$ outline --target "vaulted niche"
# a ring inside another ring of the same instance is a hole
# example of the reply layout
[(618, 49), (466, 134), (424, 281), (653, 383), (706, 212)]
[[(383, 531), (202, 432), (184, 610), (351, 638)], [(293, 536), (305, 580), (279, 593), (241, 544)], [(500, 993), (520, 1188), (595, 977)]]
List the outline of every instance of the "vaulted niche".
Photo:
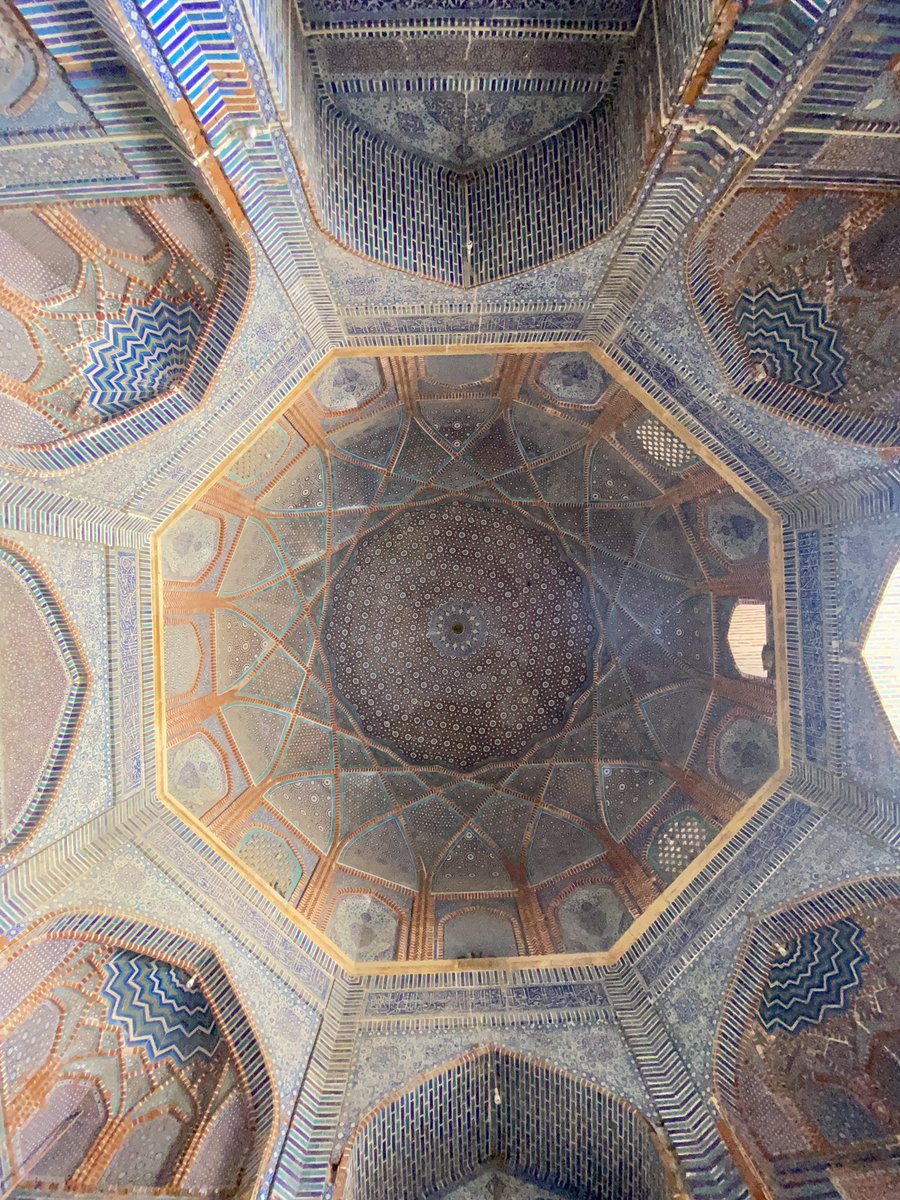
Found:
[[(675, 1179), (666, 1156), (648, 1120), (628, 1103), (605, 1089), (538, 1060), (502, 1048), (484, 1047), (432, 1072), (410, 1089), (387, 1099), (364, 1117), (344, 1148), (337, 1173), (335, 1200), (391, 1200), (398, 1196), (421, 1198), (437, 1194), (465, 1198), (506, 1194), (538, 1199), (547, 1194), (596, 1200), (665, 1200), (674, 1193)], [(402, 1144), (402, 1152), (386, 1156), (378, 1150), (385, 1142)]]
[[(400, 6), (308, 6), (305, 40), (299, 38), (288, 68), (294, 76), (285, 100), (290, 110), (289, 128), (315, 217), (328, 236), (366, 258), (448, 284), (470, 287), (508, 276), (578, 250), (608, 233), (626, 212), (687, 73), (702, 46), (712, 5), (680, 1), (629, 3), (517, 7), (513, 15), (500, 6), (439, 6), (439, 13)], [(532, 20), (538, 36), (525, 39)]]
[(897, 948), (900, 943), (900, 877), (863, 879), (801, 900), (762, 919), (745, 940), (728, 992), (714, 1052), (714, 1087), (724, 1115), (741, 1144), (758, 1191), (781, 1196), (796, 1188), (803, 1194), (838, 1195), (860, 1200), (879, 1192), (886, 1197), (897, 1191), (900, 1112), (900, 973), (897, 968)]
[[(163, 1190), (185, 1196), (245, 1196), (261, 1166), (271, 1130), (273, 1095), (261, 1053), (246, 1017), (215, 956), (203, 947), (132, 921), (67, 912), (22, 935), (0, 960), (0, 1098), (9, 1151), (7, 1184), (33, 1189), (97, 1195)], [(162, 958), (147, 948), (164, 942), (171, 954)]]

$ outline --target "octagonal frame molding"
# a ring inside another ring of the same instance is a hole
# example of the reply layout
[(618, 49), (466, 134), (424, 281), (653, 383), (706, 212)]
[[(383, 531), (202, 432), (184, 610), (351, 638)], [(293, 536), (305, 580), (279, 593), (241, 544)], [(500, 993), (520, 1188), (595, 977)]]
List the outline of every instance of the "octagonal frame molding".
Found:
[(612, 947), (605, 951), (472, 959), (420, 959), (355, 961), (251, 870), (229, 846), (168, 792), (166, 742), (165, 694), (163, 670), (163, 596), (160, 547), (162, 535), (229, 470), (250, 445), (309, 390), (319, 376), (337, 361), (352, 358), (390, 357), (395, 358), (455, 356), (473, 351), (468, 344), (398, 346), (382, 345), (330, 350), (289, 392), (253, 432), (221, 461), (158, 526), (151, 536), (152, 642), (154, 685), (154, 717), (158, 794), (161, 802), (283, 914), (335, 964), (353, 977), (394, 976), (480, 971), (514, 971), (586, 967), (605, 968), (616, 964), (791, 775), (791, 750), (783, 538), (782, 523), (776, 511), (739, 476), (593, 341), (584, 341), (477, 344), (477, 353), (515, 355), (585, 352), (591, 356), (609, 376), (679, 438), (765, 518), (767, 524), (772, 592), (771, 602), (775, 655), (776, 721), (780, 766), (759, 790), (755, 792), (703, 850), (633, 922)]

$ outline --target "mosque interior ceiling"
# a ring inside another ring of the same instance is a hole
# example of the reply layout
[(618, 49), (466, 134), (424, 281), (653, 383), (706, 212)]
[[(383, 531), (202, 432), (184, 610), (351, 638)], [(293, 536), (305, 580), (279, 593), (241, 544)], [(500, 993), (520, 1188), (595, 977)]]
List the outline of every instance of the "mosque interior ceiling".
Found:
[(779, 542), (766, 513), (584, 350), (544, 354), (361, 356), (333, 360), (157, 537), (168, 796), (251, 872), (355, 959), (485, 957), (609, 950), (718, 837), (765, 796), (780, 769), (773, 611)]
[(0, 0), (0, 1196), (375, 1200), (603, 1195), (603, 1200), (894, 1200), (900, 1175), (898, 1056), (900, 446), (900, 3), (885, 0)]

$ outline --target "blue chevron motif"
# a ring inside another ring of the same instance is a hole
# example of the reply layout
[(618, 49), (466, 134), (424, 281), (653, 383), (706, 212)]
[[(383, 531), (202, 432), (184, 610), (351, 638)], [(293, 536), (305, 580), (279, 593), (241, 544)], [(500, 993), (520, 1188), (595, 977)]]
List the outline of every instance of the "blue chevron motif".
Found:
[(836, 396), (844, 389), (846, 357), (840, 346), (840, 331), (829, 323), (825, 305), (808, 301), (801, 290), (778, 292), (769, 285), (756, 292), (744, 291), (735, 304), (735, 320), (753, 359), (761, 364), (772, 377), (831, 398)]
[(100, 338), (87, 347), (88, 363), (84, 373), (89, 386), (87, 400), (90, 405), (107, 416), (118, 414), (159, 395), (177, 384), (183, 374), (203, 330), (206, 318), (195, 306), (187, 302), (177, 303), (158, 297), (150, 307), (132, 307), (124, 317), (105, 322)]
[(773, 963), (759, 1006), (759, 1021), (768, 1032), (783, 1030), (793, 1035), (819, 1023), (826, 1015), (839, 1013), (845, 1010), (852, 995), (862, 985), (862, 967), (869, 960), (863, 945), (863, 929), (852, 920), (845, 918), (831, 924), (807, 931), (790, 942), (784, 954)]
[(119, 951), (105, 964), (107, 978), (103, 986), (103, 995), (110, 1005), (109, 1021), (122, 1030), (129, 1045), (142, 1047), (155, 1062), (169, 1055), (183, 1065), (196, 1058), (210, 1059), (220, 1044), (220, 1033), (208, 1000), (199, 986), (192, 983), (182, 969), (141, 954)]

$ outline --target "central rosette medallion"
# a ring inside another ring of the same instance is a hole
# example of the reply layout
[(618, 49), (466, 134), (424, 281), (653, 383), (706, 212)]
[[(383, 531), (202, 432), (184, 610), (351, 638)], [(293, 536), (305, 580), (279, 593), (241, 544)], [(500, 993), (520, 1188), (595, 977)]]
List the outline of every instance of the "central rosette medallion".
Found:
[(592, 653), (596, 637), (587, 583), (555, 535), (512, 509), (461, 501), (447, 501), (403, 512), (361, 540), (351, 558), (335, 578), (324, 638), (335, 688), (356, 711), (367, 734), (392, 747), (413, 763), (439, 763), (467, 771), (486, 761), (515, 759), (544, 734), (556, 731), (565, 720), (573, 700), (592, 680)]

